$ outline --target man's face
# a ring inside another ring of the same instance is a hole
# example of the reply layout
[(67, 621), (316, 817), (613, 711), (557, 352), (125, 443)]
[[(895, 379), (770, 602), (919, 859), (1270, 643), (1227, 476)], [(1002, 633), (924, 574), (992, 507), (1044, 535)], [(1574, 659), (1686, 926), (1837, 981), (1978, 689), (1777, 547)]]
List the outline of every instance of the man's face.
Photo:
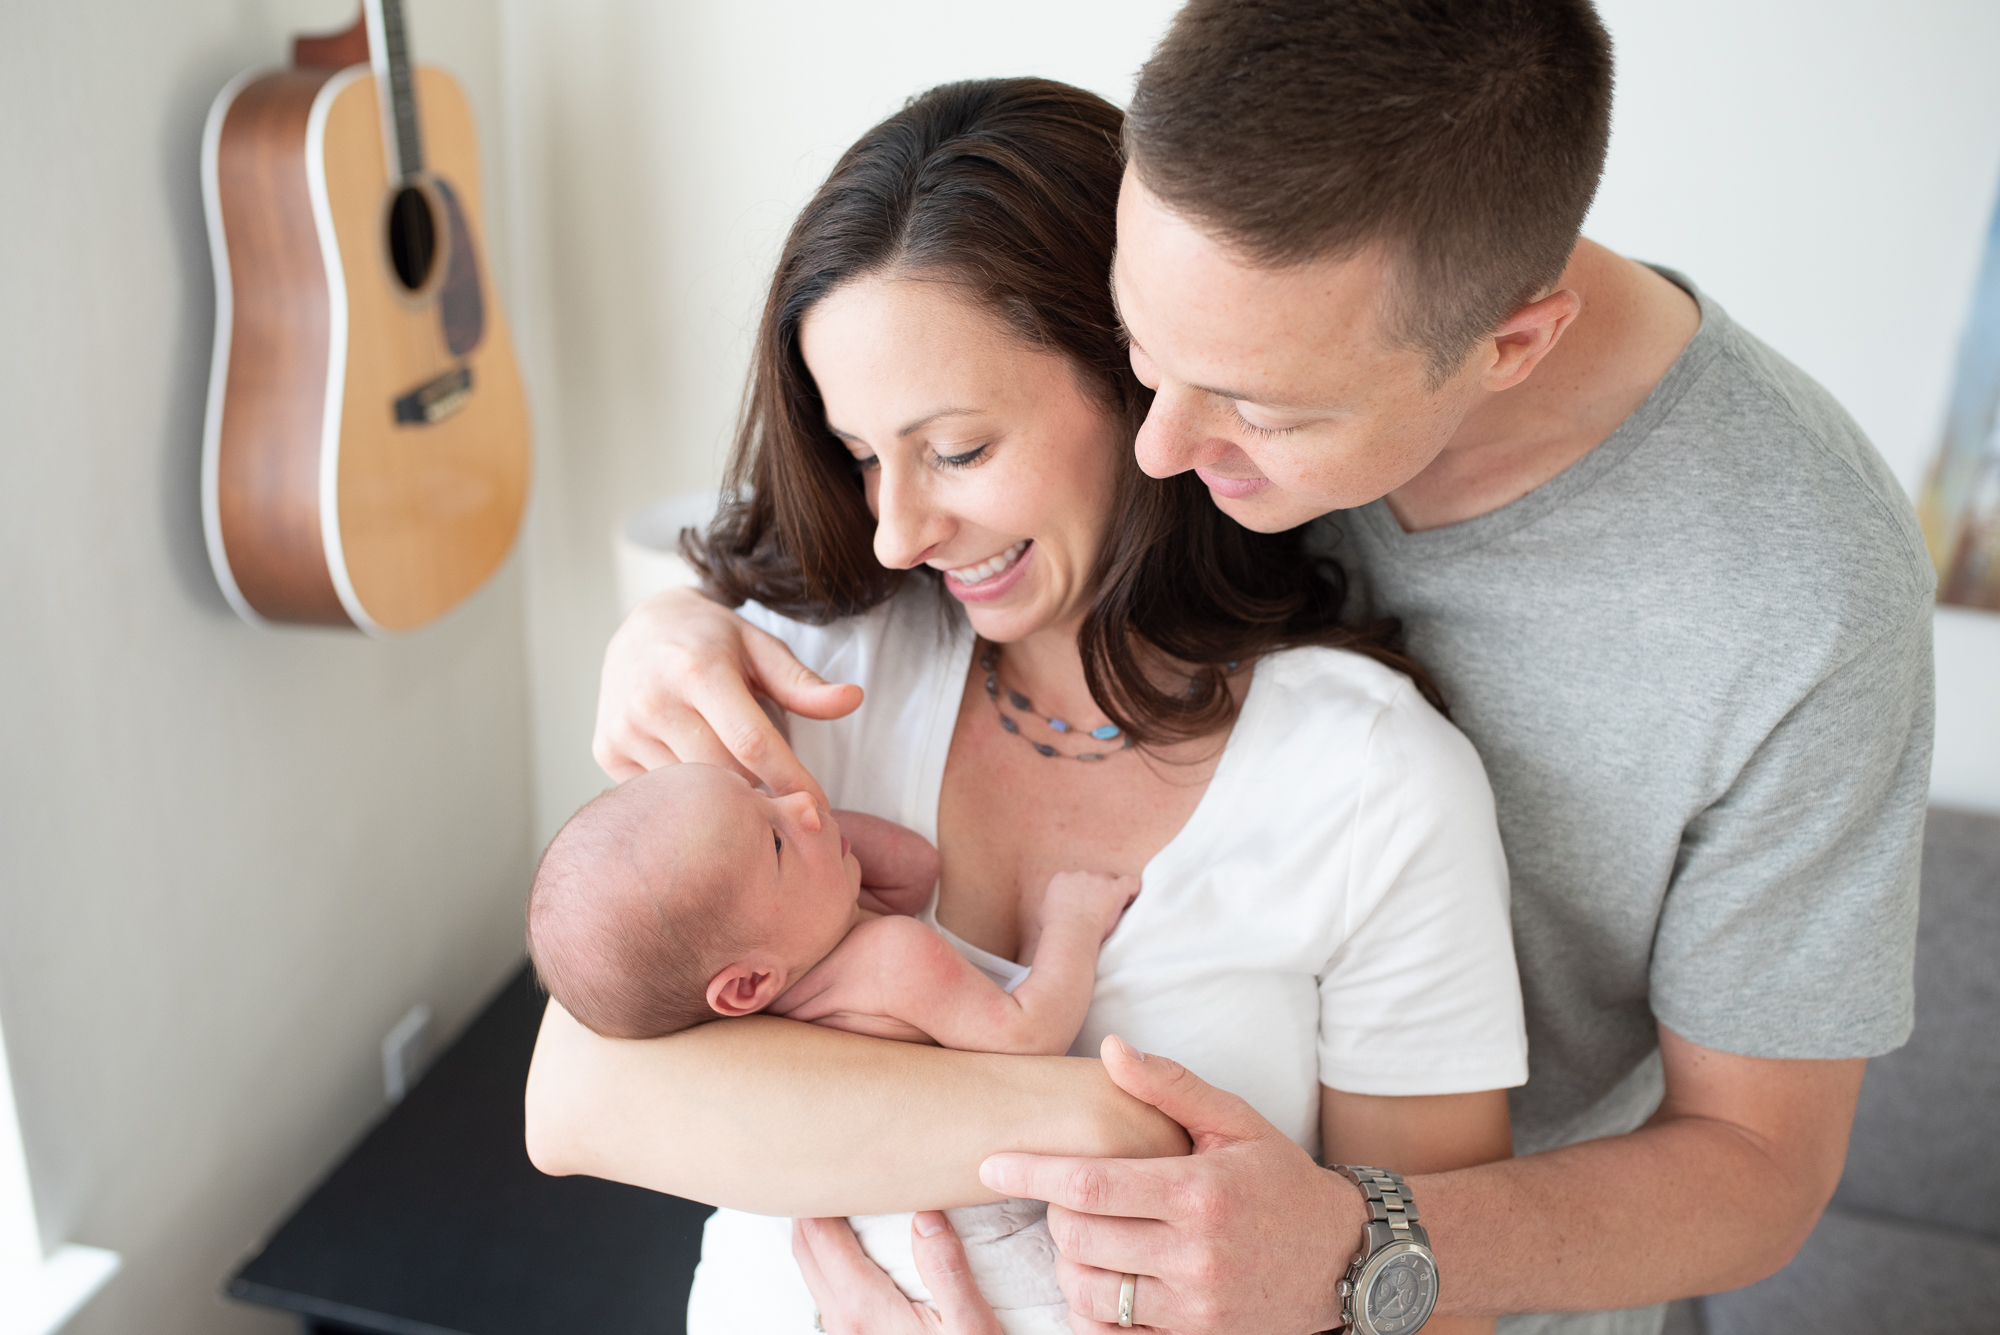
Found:
[(1221, 510), (1254, 531), (1279, 532), (1330, 511), (1365, 504), (1403, 485), (1434, 460), (1480, 396), (1478, 371), (1469, 363), (1439, 389), (1428, 389), (1424, 353), (1390, 345), (1379, 322), (1389, 297), (1390, 267), (1379, 253), (1270, 270), (1246, 263), (1154, 197), (1128, 168), (1121, 192), (1113, 286), (1137, 376), (1157, 394), (1136, 443), (1140, 467), (1156, 478), (1196, 469)]

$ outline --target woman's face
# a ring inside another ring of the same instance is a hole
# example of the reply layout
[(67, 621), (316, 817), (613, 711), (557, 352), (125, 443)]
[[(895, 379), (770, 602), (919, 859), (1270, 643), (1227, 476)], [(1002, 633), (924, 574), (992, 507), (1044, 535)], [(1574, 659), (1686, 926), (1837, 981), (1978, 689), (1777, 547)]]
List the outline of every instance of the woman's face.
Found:
[(996, 642), (1017, 641), (1044, 629), (1074, 630), (1094, 591), (1088, 582), (1112, 518), (1118, 463), (1131, 446), (1114, 418), (1080, 385), (1066, 358), (1024, 342), (951, 282), (908, 277), (870, 277), (841, 286), (810, 309), (801, 326), (802, 354), (824, 400), (828, 426), (861, 465), (869, 508), (876, 517), (875, 555), (888, 568), (927, 565), (942, 572), (945, 587), (964, 604), (977, 633)]

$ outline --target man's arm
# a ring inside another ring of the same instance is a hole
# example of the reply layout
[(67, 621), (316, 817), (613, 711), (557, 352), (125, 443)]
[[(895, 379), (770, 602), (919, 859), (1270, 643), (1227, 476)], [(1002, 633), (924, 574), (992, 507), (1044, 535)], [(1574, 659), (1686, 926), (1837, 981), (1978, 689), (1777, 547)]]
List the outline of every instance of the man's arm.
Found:
[(1590, 1310), (1635, 1306), (1737, 1288), (1764, 1278), (1787, 1263), (1812, 1231), (1840, 1178), (1865, 1059), (1793, 1060), (1744, 1057), (1702, 1047), (1660, 1027), (1666, 1091), (1658, 1112), (1638, 1131), (1413, 1184), (1439, 1247), (1440, 1273), (1449, 1277), (1443, 1310), (1478, 1312)]
[[(1662, 1028), (1667, 1093), (1655, 1117), (1635, 1132), (1522, 1158), (1409, 1179), (1440, 1265), (1440, 1314), (1469, 1316), (1629, 1307), (1742, 1286), (1781, 1268), (1809, 1234), (1838, 1180), (1863, 1066), (1861, 1059), (1819, 1061), (1746, 1058), (1699, 1047)], [(983, 1165), (981, 1179), (996, 1192), (1052, 1201), (1051, 1225), (1068, 1261), (1064, 1284), (1074, 1308), (1101, 1313), (1114, 1307), (1121, 1272), (1161, 1277), (1147, 1324), (1184, 1332), (1330, 1328), (1339, 1318), (1335, 1286), (1359, 1243), (1365, 1216), (1353, 1186), (1323, 1171), (1239, 1099), (1215, 1090), (1169, 1059), (1122, 1055), (1114, 1039), (1106, 1044), (1106, 1070), (1120, 1087), (1177, 1118), (1190, 1132), (1196, 1152), (1185, 1159), (1126, 1164), (1005, 1154)]]
[(980, 1185), (976, 1171), (983, 1156), (1005, 1150), (1134, 1158), (1187, 1152), (1187, 1138), (1172, 1120), (1114, 1087), (1097, 1061), (1063, 1057), (1008, 1057), (872, 1039), (766, 1016), (717, 1021), (661, 1040), (602, 1039), (550, 1002), (537, 1045), (526, 1094), (527, 1146), (531, 1160), (545, 1173), (593, 1175), (757, 1213), (802, 1216), (884, 1213), (994, 1201), (1002, 1195)]

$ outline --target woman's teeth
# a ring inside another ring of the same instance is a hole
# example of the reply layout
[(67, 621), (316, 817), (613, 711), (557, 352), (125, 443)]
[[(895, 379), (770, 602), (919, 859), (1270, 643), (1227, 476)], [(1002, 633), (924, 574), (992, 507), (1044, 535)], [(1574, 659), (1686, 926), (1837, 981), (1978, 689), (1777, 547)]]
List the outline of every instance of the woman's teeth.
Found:
[(945, 573), (961, 585), (972, 586), (982, 583), (1000, 574), (1012, 565), (1029, 544), (1028, 539), (1016, 543), (1001, 553), (977, 564), (960, 568), (948, 569)]

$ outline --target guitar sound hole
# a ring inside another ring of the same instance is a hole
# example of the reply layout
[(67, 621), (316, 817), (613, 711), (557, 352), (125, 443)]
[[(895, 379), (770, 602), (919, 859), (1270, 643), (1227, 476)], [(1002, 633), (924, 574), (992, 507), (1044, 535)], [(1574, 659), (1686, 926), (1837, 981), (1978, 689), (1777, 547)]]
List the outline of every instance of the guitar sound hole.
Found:
[(413, 186), (404, 186), (395, 197), (388, 217), (388, 240), (391, 259), (398, 278), (405, 288), (414, 291), (422, 287), (430, 274), (436, 253), (437, 230), (429, 200), (421, 190)]

